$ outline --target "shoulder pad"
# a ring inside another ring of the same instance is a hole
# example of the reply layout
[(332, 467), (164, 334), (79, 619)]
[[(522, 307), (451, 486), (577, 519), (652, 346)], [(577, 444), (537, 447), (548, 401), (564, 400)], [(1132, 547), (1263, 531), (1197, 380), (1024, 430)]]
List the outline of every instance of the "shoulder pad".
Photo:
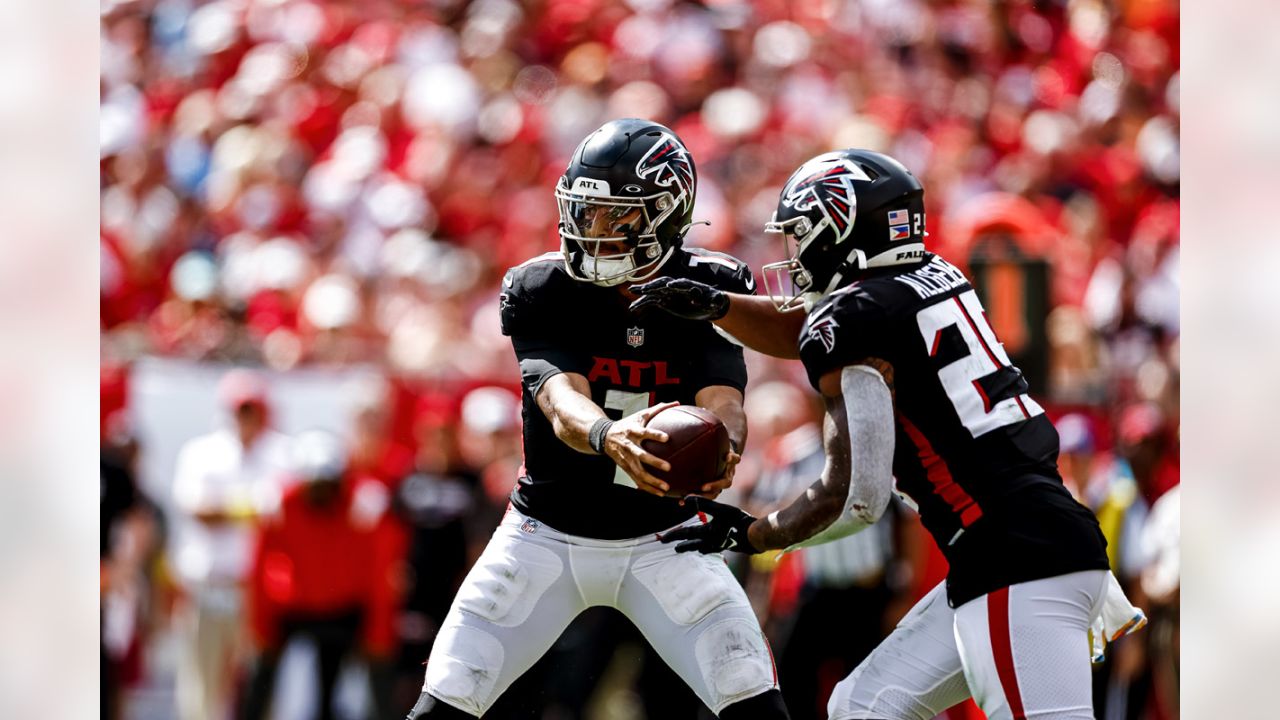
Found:
[(537, 291), (547, 284), (555, 282), (558, 275), (563, 275), (563, 256), (559, 251), (552, 251), (529, 259), (509, 269), (504, 276), (502, 291), (526, 294)]
[(551, 252), (535, 257), (509, 269), (503, 277), (499, 296), (502, 333), (509, 336), (528, 332), (530, 323), (535, 322), (538, 315), (530, 306), (546, 298), (549, 293), (555, 293), (566, 283), (575, 283), (563, 270), (563, 255), (558, 252)]
[(867, 357), (884, 354), (880, 346), (887, 339), (884, 329), (887, 316), (885, 307), (858, 285), (854, 284), (829, 295), (813, 307), (807, 317), (799, 339), (800, 356), (813, 386), (817, 388), (821, 377), (832, 370), (857, 363)]

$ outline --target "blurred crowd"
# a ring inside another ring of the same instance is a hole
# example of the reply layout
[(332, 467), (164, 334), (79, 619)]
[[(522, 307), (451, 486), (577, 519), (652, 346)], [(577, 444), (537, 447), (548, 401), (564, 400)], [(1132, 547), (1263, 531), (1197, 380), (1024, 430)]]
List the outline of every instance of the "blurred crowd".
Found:
[[(436, 619), (499, 516), (519, 465), (518, 373), (498, 323), (496, 288), (506, 267), (558, 246), (553, 186), (574, 146), (602, 121), (625, 116), (648, 117), (674, 128), (693, 153), (700, 179), (691, 244), (733, 253), (757, 267), (784, 252), (760, 232), (790, 171), (813, 154), (839, 147), (873, 148), (901, 159), (925, 183), (930, 245), (964, 268), (1014, 267), (978, 276), (1026, 304), (1026, 343), (986, 297), (1002, 339), (1038, 349), (1042, 372), (1027, 372), (1063, 436), (1063, 477), (1104, 523), (1116, 573), (1153, 622), (1148, 630), (1117, 646), (1097, 673), (1100, 718), (1176, 718), (1178, 662), (1179, 17), (1176, 0), (850, 0), (844, 1), (500, 0), (103, 0), (101, 29), (101, 232), (104, 710), (127, 711), (127, 689), (147, 681), (146, 642), (156, 628), (223, 645), (203, 667), (192, 654), (179, 669), (179, 717), (208, 717), (267, 692), (281, 642), (297, 633), (338, 655), (362, 648), (376, 697), (413, 700)], [(342, 443), (343, 490), (319, 505), (289, 498), (290, 489), (312, 483), (292, 460), (294, 439), (268, 440), (270, 413), (243, 429), (270, 394), (250, 379), (227, 380), (223, 436), (202, 450), (246, 483), (244, 493), (211, 512), (179, 467), (164, 481), (169, 497), (140, 494), (128, 397), (132, 364), (150, 355), (287, 372), (302, 368), (372, 366), (387, 378), (385, 386), (361, 400)], [(905, 506), (882, 531), (850, 545), (739, 567), (780, 654), (781, 672), (824, 692), (876, 637), (829, 643), (831, 609), (858, 602), (890, 624), (943, 570)], [(812, 455), (813, 412), (798, 366), (749, 354), (751, 438), (735, 499), (759, 510), (789, 498)], [(308, 568), (274, 532), (291, 517), (305, 538), (318, 506), (350, 509), (352, 546), (365, 542), (386, 567), (317, 606), (292, 604)], [(604, 638), (643, 657), (643, 645), (612, 617), (592, 617), (590, 630), (567, 634), (547, 662), (581, 663)], [(517, 689), (572, 718), (599, 689), (556, 672), (536, 672)], [(230, 594), (208, 591), (213, 546), (225, 550)], [(610, 678), (621, 688), (676, 682), (647, 671)], [(642, 690), (632, 692), (637, 716), (662, 712)]]

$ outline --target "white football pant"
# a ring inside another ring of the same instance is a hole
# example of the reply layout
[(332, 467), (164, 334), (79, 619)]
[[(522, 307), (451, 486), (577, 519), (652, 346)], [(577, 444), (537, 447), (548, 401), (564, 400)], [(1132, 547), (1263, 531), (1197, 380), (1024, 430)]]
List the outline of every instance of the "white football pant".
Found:
[[(513, 682), (542, 656), (578, 614), (590, 606), (615, 607), (631, 620), (661, 657), (717, 715), (726, 706), (778, 687), (771, 652), (745, 594), (719, 554), (675, 553), (673, 545), (662, 544), (656, 535), (613, 541), (578, 537), (559, 532), (510, 508), (480, 558), (466, 577), (439, 632), (428, 661), (424, 690), (443, 702), (477, 716), (482, 715)], [(686, 525), (702, 522), (695, 516)]]
[(1014, 585), (979, 597), (953, 610), (946, 601), (945, 583), (939, 584), (908, 612), (892, 633), (834, 690), (827, 706), (829, 719), (928, 720), (971, 696), (990, 720), (1093, 719), (1089, 645), (1087, 631), (1102, 607), (1109, 573), (1104, 570), (1078, 572)]

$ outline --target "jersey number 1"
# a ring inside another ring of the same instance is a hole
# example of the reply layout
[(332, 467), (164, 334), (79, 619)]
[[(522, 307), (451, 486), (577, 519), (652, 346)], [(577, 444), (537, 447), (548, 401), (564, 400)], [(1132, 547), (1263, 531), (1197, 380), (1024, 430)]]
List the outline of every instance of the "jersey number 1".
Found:
[[(607, 412), (611, 419), (616, 420), (641, 411), (651, 406), (651, 394), (608, 389), (606, 393), (603, 408), (607, 411), (620, 411), (615, 418), (613, 413)], [(633, 488), (637, 487), (636, 483), (622, 467), (617, 466), (613, 483)]]
[(985, 313), (975, 292), (971, 290), (925, 308), (917, 314), (917, 323), (931, 358), (937, 354), (944, 331), (951, 327), (956, 328), (969, 353), (938, 369), (939, 378), (961, 421), (975, 438), (993, 430), (1028, 419), (1045, 411), (1025, 392), (1002, 397), (990, 397), (980, 381), (1013, 365), (987, 321)]

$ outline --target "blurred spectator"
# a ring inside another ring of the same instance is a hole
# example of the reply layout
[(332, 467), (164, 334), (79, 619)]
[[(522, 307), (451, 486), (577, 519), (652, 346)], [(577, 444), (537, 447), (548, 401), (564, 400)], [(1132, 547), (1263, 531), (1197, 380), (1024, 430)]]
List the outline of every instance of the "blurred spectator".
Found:
[[(1107, 540), (1112, 568), (1133, 603), (1147, 609), (1149, 617), (1154, 611), (1141, 580), (1149, 572), (1156, 555), (1168, 556), (1168, 540), (1163, 538), (1177, 513), (1176, 499), (1164, 512), (1159, 524), (1152, 526), (1151, 507), (1178, 485), (1176, 454), (1172, 451), (1170, 431), (1163, 413), (1154, 403), (1132, 403), (1122, 408), (1115, 423), (1114, 454), (1104, 459), (1084, 489), (1084, 500), (1095, 511)], [(1157, 633), (1149, 631), (1132, 642), (1119, 642), (1094, 679), (1100, 690), (1094, 703), (1100, 718), (1146, 717), (1161, 701), (1155, 686), (1153, 644)], [(1167, 596), (1171, 582), (1166, 565), (1163, 581), (1156, 583)], [(1169, 628), (1165, 626), (1162, 652), (1168, 652)], [(1152, 629), (1160, 626), (1152, 617)], [(1176, 567), (1177, 557), (1174, 553), (1172, 561)]]
[(237, 671), (244, 659), (244, 585), (249, 577), (253, 525), (264, 511), (270, 511), (278, 500), (279, 489), (291, 458), (288, 439), (270, 428), (270, 406), (263, 378), (245, 370), (232, 370), (221, 379), (217, 392), (222, 408), (232, 417), (231, 425), (189, 441), (180, 451), (173, 487), (173, 506), (181, 519), (173, 552), (174, 569), (186, 595), (177, 623), (180, 644), (177, 683), (178, 715), (183, 720), (225, 720), (230, 709)]
[(122, 413), (116, 413), (108, 420), (109, 431), (103, 442), (100, 455), (100, 507), (101, 529), (100, 567), (101, 615), (101, 718), (124, 718), (121, 691), (141, 680), (145, 672), (144, 655), (154, 609), (152, 599), (152, 567), (162, 545), (162, 526), (160, 510), (138, 489), (136, 478), (137, 443), (124, 426)]
[[(470, 564), (468, 522), (476, 514), (481, 488), (477, 471), (462, 459), (458, 446), (456, 417), (448, 401), (427, 397), (420, 404), (415, 422), (418, 447), (412, 472), (395, 490), (394, 509), (408, 529), (407, 574), (405, 591), (397, 625), (401, 645), (395, 671), (392, 707), (410, 708), (422, 690), (422, 663), (428, 656), (436, 633)], [(479, 530), (484, 538), (493, 530)]]
[(380, 481), (354, 473), (349, 466), (347, 451), (337, 437), (320, 430), (302, 434), (295, 443), (295, 473), (298, 480), (285, 491), (279, 512), (262, 521), (252, 559), (249, 617), (257, 651), (241, 715), (248, 720), (267, 719), (280, 658), (289, 641), (302, 636), (314, 642), (318, 657), (319, 690), (318, 717), (325, 720), (336, 718), (332, 697), (342, 661), (357, 649), (369, 663), (376, 718), (392, 716), (381, 704), (389, 700), (388, 676), (395, 645), (394, 612), (398, 599), (401, 548), (398, 534), (389, 524), (390, 493)]
[(461, 460), (470, 467), (480, 469), (481, 486), (483, 490), (475, 519), (476, 556), (486, 543), (508, 505), (508, 498), (523, 465), (523, 448), (521, 438), (521, 406), (518, 396), (509, 390), (500, 387), (486, 386), (469, 391), (462, 400), (459, 410), (459, 430), (457, 441)]
[(389, 389), (389, 385), (380, 378), (374, 377), (355, 383), (352, 392), (352, 426), (349, 463), (353, 473), (364, 475), (383, 483), (390, 491), (394, 491), (413, 468), (413, 451), (396, 440), (393, 434)]
[[(1054, 422), (1059, 435), (1060, 452), (1058, 465), (1065, 485), (1076, 498), (1087, 504), (1092, 505), (1097, 502), (1096, 489), (1101, 481), (1095, 479), (1095, 473), (1098, 469), (1095, 459), (1097, 451), (1095, 436), (1090, 419), (1082, 413), (1068, 413)], [(1096, 494), (1093, 499), (1085, 498), (1086, 489)]]

